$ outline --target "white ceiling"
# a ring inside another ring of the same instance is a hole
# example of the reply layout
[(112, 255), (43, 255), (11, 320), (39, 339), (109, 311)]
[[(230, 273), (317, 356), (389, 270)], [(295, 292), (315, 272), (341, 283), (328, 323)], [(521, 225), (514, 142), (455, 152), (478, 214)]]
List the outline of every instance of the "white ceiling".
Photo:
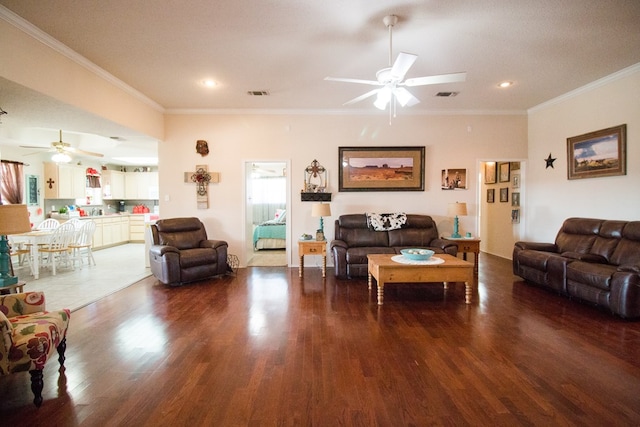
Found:
[[(418, 114), (428, 112), (521, 112), (632, 65), (640, 63), (640, 0), (540, 0), (530, 1), (500, 0), (402, 0), (323, 0), (215, 0), (164, 1), (96, 0), (0, 0), (2, 5), (155, 102), (167, 111), (184, 110), (272, 110), (346, 111), (385, 115), (374, 108), (370, 99), (347, 107), (341, 104), (372, 89), (368, 86), (322, 80), (327, 76), (375, 80), (375, 71), (388, 66), (389, 35), (381, 19), (391, 13), (400, 18), (393, 32), (394, 57), (402, 50), (419, 56), (406, 78), (467, 71), (467, 82), (409, 88), (421, 103), (398, 114)], [(39, 115), (38, 108), (32, 108), (39, 94), (30, 94), (33, 101), (29, 108), (9, 103), (12, 83), (0, 78), (0, 106), (10, 113), (0, 118), (5, 125), (11, 120), (52, 129), (120, 136), (133, 142), (140, 136), (47, 99), (50, 109)], [(433, 97), (437, 91), (460, 91), (458, 96), (450, 98)], [(205, 89), (200, 83), (207, 77), (219, 82), (215, 89)], [(510, 89), (498, 89), (497, 84), (505, 79), (515, 83)], [(248, 96), (247, 91), (268, 90), (269, 96)]]

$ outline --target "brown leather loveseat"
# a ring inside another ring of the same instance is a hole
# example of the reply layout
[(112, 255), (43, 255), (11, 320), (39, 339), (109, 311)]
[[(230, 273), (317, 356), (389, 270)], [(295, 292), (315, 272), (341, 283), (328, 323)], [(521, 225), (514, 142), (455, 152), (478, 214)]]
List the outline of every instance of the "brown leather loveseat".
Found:
[(551, 289), (563, 295), (576, 298), (603, 307), (624, 318), (640, 318), (640, 221), (628, 221), (582, 218), (570, 218), (565, 220), (553, 243), (516, 242), (513, 253), (513, 273), (532, 283)]
[(370, 225), (366, 214), (347, 214), (339, 217), (335, 222), (335, 238), (331, 243), (331, 250), (334, 258), (335, 274), (338, 278), (366, 277), (368, 272), (368, 254), (399, 254), (401, 249), (408, 248), (425, 248), (430, 249), (437, 253), (457, 254), (457, 244), (453, 242), (439, 238), (436, 224), (429, 215), (406, 214), (406, 222), (400, 228), (387, 231), (376, 231)]
[(172, 218), (160, 220), (151, 225), (152, 241), (149, 251), (151, 271), (156, 278), (163, 283), (175, 286), (185, 283), (224, 274), (228, 271), (227, 262), (227, 242), (219, 240), (208, 240), (204, 224), (197, 218)]

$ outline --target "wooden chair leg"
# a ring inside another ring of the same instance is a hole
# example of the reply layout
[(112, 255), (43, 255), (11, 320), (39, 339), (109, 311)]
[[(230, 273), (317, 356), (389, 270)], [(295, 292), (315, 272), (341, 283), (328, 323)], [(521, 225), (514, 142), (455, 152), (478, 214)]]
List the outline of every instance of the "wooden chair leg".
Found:
[(36, 407), (40, 407), (43, 400), (42, 396), (43, 384), (43, 374), (42, 370), (32, 370), (28, 372), (30, 372), (31, 376), (31, 388), (34, 395), (34, 399), (33, 402)]
[(65, 358), (66, 344), (66, 336), (60, 343), (57, 348), (57, 353), (58, 351), (59, 356), (58, 360), (62, 370), (64, 367)]

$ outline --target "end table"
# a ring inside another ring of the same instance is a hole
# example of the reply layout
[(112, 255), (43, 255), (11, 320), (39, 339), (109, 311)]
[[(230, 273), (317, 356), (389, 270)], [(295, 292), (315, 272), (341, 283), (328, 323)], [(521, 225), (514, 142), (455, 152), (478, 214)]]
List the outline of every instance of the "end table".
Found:
[(303, 276), (304, 264), (304, 255), (322, 255), (322, 278), (326, 277), (326, 248), (327, 240), (316, 241), (318, 240), (299, 240), (299, 254), (300, 258), (299, 273), (299, 277), (302, 278)]
[(467, 261), (467, 253), (471, 252), (474, 253), (474, 273), (478, 275), (478, 262), (480, 250), (480, 244), (481, 240), (474, 238), (460, 238), (444, 237), (445, 241), (446, 240), (452, 241), (456, 243), (458, 247), (458, 252), (463, 252), (463, 260)]

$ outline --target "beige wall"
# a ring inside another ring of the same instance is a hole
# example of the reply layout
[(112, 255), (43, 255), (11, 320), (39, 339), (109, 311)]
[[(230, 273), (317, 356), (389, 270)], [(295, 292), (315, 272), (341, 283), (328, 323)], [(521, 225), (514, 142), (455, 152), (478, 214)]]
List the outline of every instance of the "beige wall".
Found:
[[(436, 218), (441, 234), (450, 234), (453, 222), (446, 215), (448, 202), (467, 202), (470, 216), (461, 217), (461, 231), (477, 234), (478, 196), (478, 177), (480, 160), (490, 158), (524, 158), (526, 153), (527, 120), (525, 115), (404, 116), (401, 111), (390, 127), (386, 116), (324, 115), (251, 115), (166, 115), (165, 142), (160, 144), (160, 212), (163, 217), (194, 215), (203, 219), (211, 236), (229, 241), (230, 252), (239, 255), (244, 266), (243, 248), (248, 237), (244, 233), (244, 162), (255, 160), (290, 160), (291, 191), (290, 196), (290, 236), (292, 240), (290, 265), (298, 265), (296, 239), (303, 233), (314, 233), (319, 220), (310, 216), (312, 203), (300, 201), (299, 191), (302, 186), (304, 168), (316, 159), (329, 170), (329, 187), (333, 195), (331, 206), (333, 217), (325, 220), (325, 234), (332, 239), (334, 232), (333, 222), (337, 216), (346, 213), (382, 212), (399, 211), (428, 214)], [(426, 146), (426, 180), (424, 192), (338, 192), (338, 150), (339, 146)], [(208, 164), (209, 170), (221, 172), (221, 183), (210, 185), (210, 210), (196, 210), (194, 184), (184, 182), (184, 172), (193, 170), (197, 164)], [(469, 190), (445, 191), (440, 189), (441, 169), (467, 168)], [(204, 158), (195, 152), (195, 141), (199, 139), (207, 140), (211, 153)], [(502, 250), (489, 250), (507, 258), (511, 254)], [(505, 226), (512, 229), (509, 220)]]
[(100, 71), (97, 67), (86, 68), (92, 64), (85, 62), (86, 66), (78, 65), (82, 58), (69, 51), (64, 55), (43, 43), (47, 36), (34, 30), (36, 35), (44, 38), (39, 40), (17, 28), (3, 19), (0, 19), (0, 32), (2, 39), (0, 46), (0, 77), (4, 78), (103, 118), (157, 139), (163, 139), (163, 121), (162, 108), (151, 101), (147, 100), (113, 78), (109, 81), (96, 73)]
[[(529, 115), (529, 165), (526, 183), (526, 219), (525, 236), (527, 240), (552, 241), (565, 218), (574, 216), (629, 220), (640, 220), (640, 198), (638, 192), (640, 179), (640, 63), (571, 94), (533, 109)], [(566, 138), (575, 136), (627, 123), (627, 175), (573, 180), (567, 180), (567, 169)], [(553, 168), (546, 168), (545, 160), (550, 153), (557, 159)]]

